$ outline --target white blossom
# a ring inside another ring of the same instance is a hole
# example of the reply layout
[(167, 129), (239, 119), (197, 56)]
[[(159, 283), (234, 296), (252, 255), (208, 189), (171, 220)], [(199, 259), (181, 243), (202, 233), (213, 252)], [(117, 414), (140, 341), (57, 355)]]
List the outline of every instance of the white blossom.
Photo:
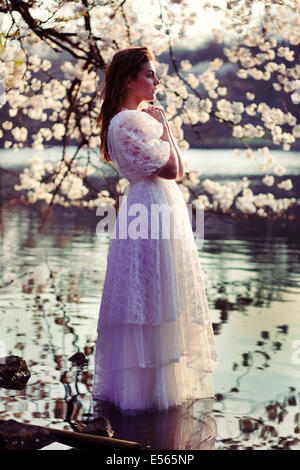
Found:
[[(22, 46), (13, 28), (0, 51), (0, 107), (6, 102), (8, 106), (7, 116), (3, 117), (0, 133), (6, 140), (3, 145), (16, 151), (26, 143), (31, 120), (35, 120), (31, 128), (39, 128), (32, 136), (33, 149), (42, 150), (53, 138), (60, 141), (65, 134), (68, 140), (75, 140), (80, 146), (83, 136), (88, 140), (82, 149), (86, 158), (98, 152), (100, 128), (97, 124), (100, 108), (98, 96), (102, 85), (103, 70), (89, 60), (98, 58), (89, 53), (96, 44), (103, 60), (108, 64), (116, 51), (137, 44), (150, 47), (157, 56), (168, 49), (170, 40), (176, 47), (196, 18), (185, 0), (162, 1), (160, 13), (155, 13), (151, 2), (144, 2), (145, 15), (137, 16), (133, 0), (129, 0), (117, 9), (112, 1), (93, 6), (92, 33), (82, 28), (87, 9), (82, 5), (73, 6), (66, 17), (54, 16), (52, 24), (46, 20), (38, 23), (40, 28), (52, 27), (64, 33), (77, 32), (68, 36), (74, 56), (64, 62), (58, 71), (54, 52), (52, 60), (43, 59), (45, 51), (36, 48), (46, 44), (23, 23), (22, 28)], [(288, 112), (281, 102), (272, 107), (263, 102), (254, 103), (256, 91), (262, 82), (272, 81), (273, 87), (282, 95), (289, 93), (294, 104), (300, 103), (299, 88), (300, 65), (295, 60), (293, 46), (298, 46), (300, 39), (296, 2), (278, 2), (264, 1), (265, 13), (258, 22), (248, 0), (227, 3), (226, 16), (221, 23), (223, 30), (231, 30), (235, 35), (229, 45), (223, 48), (227, 61), (217, 57), (209, 62), (203, 74), (187, 60), (181, 60), (178, 72), (169, 72), (167, 64), (154, 61), (161, 81), (159, 90), (172, 131), (180, 148), (186, 151), (190, 144), (184, 139), (183, 124), (200, 125), (209, 121), (211, 115), (222, 123), (231, 125), (233, 138), (253, 140), (271, 136), (271, 142), (288, 152), (300, 133), (296, 113)], [(52, 167), (50, 163), (33, 163), (30, 168), (22, 173), (20, 186), (25, 189), (31, 202), (41, 199), (50, 202), (57, 183), (62, 182), (62, 190), (55, 197), (55, 202), (67, 207), (71, 205), (92, 208), (109, 196), (101, 191), (94, 200), (82, 201), (88, 190), (82, 183), (86, 166), (77, 166), (77, 156), (70, 170), (66, 162)], [(216, 184), (209, 179), (202, 183), (208, 194), (201, 197), (207, 208), (227, 211), (234, 208), (264, 217), (271, 211), (280, 213), (294, 203), (292, 198), (275, 199), (272, 195), (258, 194), (248, 191), (250, 183), (246, 178), (238, 182)], [(265, 146), (256, 153), (248, 147), (243, 154), (248, 158), (257, 157), (257, 164), (262, 171), (282, 176), (287, 170), (276, 161)], [(245, 102), (231, 100), (230, 88), (224, 87), (226, 68), (229, 64), (234, 86), (239, 87), (242, 79), (252, 79), (251, 91), (246, 91)], [(224, 41), (222, 31), (212, 27), (215, 42)], [(190, 194), (187, 189), (190, 179), (186, 178), (181, 189), (186, 200)], [(274, 185), (274, 176), (265, 175), (262, 182), (270, 187)], [(145, 21), (150, 3), (154, 17), (153, 22)], [(286, 180), (277, 185), (288, 191), (292, 183)], [(44, 184), (41, 177), (47, 173), (53, 173), (52, 177)], [(56, 52), (57, 44), (49, 39), (48, 45)], [(204, 9), (217, 7), (213, 2), (206, 2)], [(41, 19), (38, 10), (34, 9), (37, 21)], [(52, 0), (53, 11), (59, 0)], [(233, 154), (241, 155), (242, 151), (235, 149)], [(64, 7), (69, 7), (69, 2), (62, 2)], [(26, 115), (26, 126), (21, 122)]]
[(294, 91), (291, 96), (292, 102), (295, 104), (299, 104), (300, 102), (300, 80), (297, 80), (292, 83), (291, 89), (294, 90)]
[(227, 88), (225, 87), (219, 87), (218, 86), (217, 91), (220, 96), (225, 96), (227, 93)]
[(235, 204), (237, 208), (238, 209), (242, 212), (245, 213), (252, 214), (256, 212), (256, 208), (254, 203), (247, 197), (245, 196), (240, 196), (242, 197), (238, 197)]
[(12, 129), (13, 125), (14, 124), (10, 121), (4, 121), (2, 124), (3, 129), (7, 130), (8, 131)]
[(247, 99), (251, 101), (253, 101), (255, 98), (255, 94), (250, 92), (247, 92), (246, 95)]
[(266, 186), (270, 186), (269, 187), (273, 185), (275, 180), (274, 181), (274, 177), (271, 175), (265, 175), (265, 176), (262, 181), (263, 181), (263, 182)]
[(53, 129), (53, 135), (55, 139), (60, 140), (65, 133), (65, 128), (64, 124), (60, 123), (55, 123), (53, 126), (52, 131)]
[(265, 146), (257, 149), (259, 154), (263, 156), (269, 155), (269, 148)]
[(284, 190), (288, 191), (292, 189), (293, 187), (292, 181), (289, 179), (283, 181), (277, 184), (278, 188), (284, 189)]
[(24, 127), (18, 128), (20, 127), (16, 127), (11, 130), (12, 134), (15, 139), (15, 140), (20, 141), (26, 141), (28, 133), (27, 129)]
[(296, 138), (300, 138), (300, 124), (298, 124), (295, 126), (294, 127), (292, 132), (294, 137)]
[(192, 88), (196, 88), (199, 84), (199, 80), (196, 78), (194, 74), (190, 73), (189, 73), (186, 78), (187, 81)]
[(285, 174), (286, 170), (286, 168), (281, 164), (279, 164), (275, 166), (274, 169), (275, 174), (277, 174), (279, 176), (283, 176)]
[(187, 71), (191, 69), (192, 65), (188, 60), (183, 60), (180, 62), (180, 66), (183, 71)]
[(247, 149), (245, 152), (246, 158), (250, 159), (254, 158), (254, 153), (252, 149)]
[(257, 105), (256, 103), (252, 103), (252, 104), (246, 107), (245, 109), (247, 114), (251, 116), (255, 116), (256, 112)]
[(210, 62), (209, 68), (216, 71), (217, 70), (218, 70), (222, 67), (223, 63), (223, 60), (219, 58), (215, 58), (214, 60)]
[(208, 195), (201, 194), (203, 195), (197, 196), (199, 197), (195, 199), (190, 202), (196, 206), (201, 205), (205, 208), (210, 208), (211, 206), (211, 204), (207, 196)]

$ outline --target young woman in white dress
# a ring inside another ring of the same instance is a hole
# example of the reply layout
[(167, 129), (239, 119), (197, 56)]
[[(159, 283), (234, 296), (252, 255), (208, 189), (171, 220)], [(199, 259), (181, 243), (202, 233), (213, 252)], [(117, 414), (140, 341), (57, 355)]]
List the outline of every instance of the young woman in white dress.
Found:
[[(163, 110), (157, 107), (145, 107), (146, 103), (155, 99), (155, 93), (160, 82), (156, 74), (154, 56), (147, 48), (130, 48), (116, 53), (106, 71), (99, 122), (101, 127), (101, 150), (105, 160), (113, 162), (120, 175), (129, 181), (122, 199), (110, 243), (98, 322), (98, 337), (96, 346), (93, 393), (93, 399), (109, 402), (124, 410), (163, 410), (183, 403), (187, 400), (214, 396), (212, 374), (218, 362), (214, 341), (214, 337), (200, 265), (187, 207), (176, 181), (184, 175), (183, 159)], [(157, 207), (163, 218), (157, 217)], [(168, 214), (170, 224), (165, 225)]]

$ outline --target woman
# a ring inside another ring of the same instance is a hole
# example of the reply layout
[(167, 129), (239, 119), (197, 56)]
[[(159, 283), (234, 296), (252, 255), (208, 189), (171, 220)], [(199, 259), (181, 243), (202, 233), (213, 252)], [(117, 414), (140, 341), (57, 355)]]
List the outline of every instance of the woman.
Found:
[(156, 74), (153, 56), (147, 48), (132, 48), (116, 52), (106, 72), (100, 117), (101, 133), (101, 149), (106, 161), (113, 161), (120, 174), (129, 181), (122, 200), (109, 247), (106, 272), (98, 323), (98, 338), (96, 347), (93, 398), (109, 402), (124, 410), (163, 410), (181, 404), (190, 398), (213, 397), (212, 371), (216, 367), (217, 361), (212, 328), (199, 260), (186, 205), (175, 179), (184, 175), (183, 160), (175, 141), (163, 110), (155, 107), (141, 108), (142, 102), (153, 101), (159, 81)]

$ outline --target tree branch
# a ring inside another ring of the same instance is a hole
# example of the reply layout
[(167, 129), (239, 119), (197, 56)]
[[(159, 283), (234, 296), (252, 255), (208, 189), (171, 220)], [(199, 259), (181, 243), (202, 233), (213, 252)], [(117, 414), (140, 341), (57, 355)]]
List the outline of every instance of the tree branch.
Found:
[[(49, 46), (53, 48), (46, 40), (53, 42), (62, 49), (70, 53), (70, 54), (78, 59), (83, 59), (88, 61), (98, 68), (103, 69), (105, 65), (105, 62), (101, 56), (99, 50), (94, 47), (90, 47), (89, 53), (71, 41), (71, 37), (77, 37), (76, 33), (67, 33), (59, 32), (53, 28), (42, 28), (38, 22), (31, 15), (29, 10), (32, 5), (20, 0), (9, 0), (13, 10), (19, 13), (29, 27), (41, 40), (45, 41)], [(75, 52), (75, 49), (84, 53), (87, 57), (84, 57)], [(95, 55), (96, 50), (97, 54)]]

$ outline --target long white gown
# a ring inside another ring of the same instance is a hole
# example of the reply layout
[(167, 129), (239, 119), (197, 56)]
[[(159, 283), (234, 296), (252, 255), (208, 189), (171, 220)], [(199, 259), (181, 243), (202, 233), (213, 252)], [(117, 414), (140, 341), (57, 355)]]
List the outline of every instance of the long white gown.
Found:
[[(165, 165), (169, 158), (169, 143), (161, 140), (163, 125), (142, 111), (124, 109), (112, 118), (108, 132), (108, 146), (111, 157), (120, 175), (129, 181), (122, 199), (115, 225), (110, 237), (106, 274), (102, 296), (98, 324), (98, 337), (96, 345), (94, 379), (92, 395), (95, 400), (107, 401), (124, 410), (162, 410), (181, 404), (187, 400), (214, 396), (212, 374), (218, 363), (211, 320), (203, 281), (200, 263), (186, 204), (175, 180), (167, 180), (153, 174)], [(170, 225), (161, 219), (154, 216), (157, 207), (170, 209)], [(178, 232), (173, 228), (181, 226), (182, 230)]]

